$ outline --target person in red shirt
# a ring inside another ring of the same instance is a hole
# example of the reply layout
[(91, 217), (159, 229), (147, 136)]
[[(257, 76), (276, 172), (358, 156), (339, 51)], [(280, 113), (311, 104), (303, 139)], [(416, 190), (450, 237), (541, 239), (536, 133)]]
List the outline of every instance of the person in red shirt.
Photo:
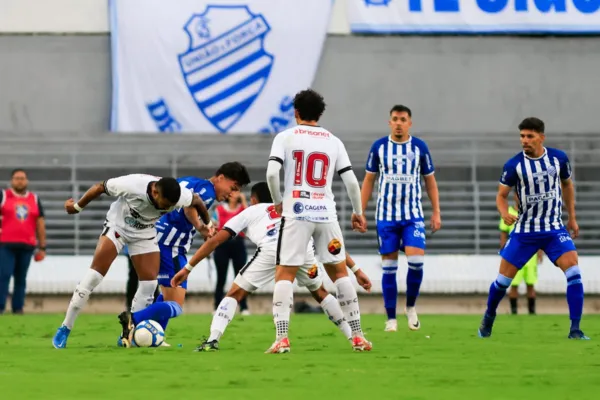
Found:
[[(247, 262), (247, 252), (245, 244), (244, 233), (240, 234), (216, 248), (213, 255), (217, 273), (217, 279), (214, 296), (214, 309), (216, 310), (224, 296), (224, 286), (226, 282), (230, 259), (234, 269), (234, 276), (237, 275)], [(221, 204), (216, 207), (216, 212), (218, 223), (218, 230), (222, 229), (226, 222), (247, 208), (247, 202), (244, 194), (238, 191), (231, 194), (227, 202)], [(249, 315), (246, 299), (239, 303), (242, 315)]]
[(35, 261), (41, 261), (45, 258), (46, 244), (46, 237), (44, 217), (44, 211), (40, 200), (36, 194), (28, 191), (28, 181), (26, 172), (22, 169), (16, 169), (12, 171), (11, 182), (11, 188), (0, 191), (0, 215), (1, 219), (0, 232), (0, 314), (4, 312), (11, 278), (14, 277), (14, 284), (12, 300), (12, 310), (14, 314), (22, 314), (25, 298), (27, 272), (34, 252), (36, 248)]

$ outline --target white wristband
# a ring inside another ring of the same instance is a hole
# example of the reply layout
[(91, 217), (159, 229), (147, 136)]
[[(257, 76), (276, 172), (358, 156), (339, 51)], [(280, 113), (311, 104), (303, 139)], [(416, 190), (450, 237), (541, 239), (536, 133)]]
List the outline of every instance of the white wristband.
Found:
[(195, 267), (188, 263), (187, 263), (184, 268), (191, 272)]
[(356, 264), (355, 266), (350, 268), (353, 273), (356, 273), (360, 268), (360, 266), (359, 268)]
[(77, 210), (77, 212), (80, 212), (84, 209), (77, 204), (79, 203), (74, 203), (73, 207), (74, 207), (75, 210)]
[(210, 229), (211, 228), (214, 226), (212, 219), (206, 226)]

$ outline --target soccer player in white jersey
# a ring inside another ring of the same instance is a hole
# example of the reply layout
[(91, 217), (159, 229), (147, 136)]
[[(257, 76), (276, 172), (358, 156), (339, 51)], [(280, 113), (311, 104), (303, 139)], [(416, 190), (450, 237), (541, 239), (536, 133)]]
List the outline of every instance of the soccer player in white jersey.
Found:
[[(65, 348), (76, 318), (87, 302), (92, 291), (99, 285), (122, 248), (127, 244), (129, 253), (139, 279), (138, 289), (133, 300), (132, 307), (133, 312), (143, 309), (152, 304), (160, 262), (160, 253), (156, 238), (155, 222), (163, 215), (173, 210), (184, 207), (189, 209), (190, 222), (206, 236), (212, 235), (213, 230), (208, 211), (201, 199), (190, 190), (179, 184), (175, 178), (167, 177), (163, 178), (142, 174), (133, 174), (109, 179), (94, 185), (76, 202), (72, 199), (65, 201), (65, 209), (68, 214), (78, 214), (92, 201), (104, 194), (118, 198), (111, 205), (106, 217), (90, 269), (77, 286), (67, 311), (65, 319), (53, 338), (54, 348)], [(121, 338), (125, 347), (129, 347), (129, 332), (124, 330)]]
[[(215, 351), (219, 349), (219, 341), (228, 325), (234, 317), (238, 304), (251, 293), (273, 280), (275, 276), (277, 237), (281, 218), (275, 211), (267, 183), (259, 182), (252, 187), (250, 201), (252, 205), (227, 222), (219, 232), (200, 247), (187, 265), (177, 273), (171, 281), (172, 287), (177, 287), (185, 281), (194, 267), (214, 251), (217, 246), (235, 236), (245, 229), (250, 240), (258, 246), (256, 252), (250, 261), (242, 268), (224, 299), (219, 303), (210, 328), (210, 336), (198, 347), (196, 351)], [(327, 316), (342, 332), (348, 340), (352, 340), (352, 332), (338, 301), (324, 289), (314, 255), (313, 244), (311, 241), (305, 251), (305, 261), (296, 277), (299, 285), (307, 288), (313, 297), (321, 306)], [(358, 268), (355, 274), (358, 283), (369, 292), (371, 283), (368, 277)], [(347, 263), (354, 267), (354, 263), (347, 253)]]
[[(277, 212), (282, 216), (277, 249), (277, 262), (273, 300), (274, 321), (276, 326), (276, 340), (266, 352), (281, 353), (291, 351), (288, 336), (290, 313), (293, 303), (293, 281), (300, 266), (304, 264), (307, 246), (312, 236), (318, 257), (336, 285), (338, 298), (352, 330), (353, 348), (358, 351), (368, 351), (373, 347), (364, 337), (361, 326), (357, 293), (348, 275), (343, 238), (337, 219), (336, 206), (331, 188), (334, 174), (338, 173), (346, 186), (353, 207), (352, 222), (353, 229), (366, 232), (366, 221), (362, 212), (359, 184), (354, 173), (346, 150), (341, 140), (317, 124), (325, 109), (325, 104), (321, 95), (310, 89), (298, 93), (294, 99), (295, 118), (298, 125), (280, 133), (274, 138), (267, 169), (267, 182)], [(279, 175), (282, 165), (284, 170), (284, 194), (282, 199)]]
[[(501, 261), (497, 278), (490, 286), (487, 308), (478, 331), (480, 337), (486, 338), (491, 336), (497, 308), (516, 274), (540, 249), (544, 251), (550, 260), (565, 273), (567, 285), (566, 295), (571, 323), (568, 339), (585, 340), (589, 339), (580, 329), (584, 297), (581, 273), (578, 263), (578, 255), (573, 240), (580, 234), (575, 212), (575, 192), (569, 159), (563, 151), (553, 148), (544, 148), (545, 134), (545, 123), (534, 116), (523, 120), (518, 126), (523, 151), (512, 158), (504, 165), (496, 200), (497, 208), (506, 225), (516, 224), (508, 240), (500, 251)], [(508, 195), (514, 187), (519, 200), (519, 212), (517, 218), (509, 212)], [(562, 221), (563, 200), (568, 213), (568, 220), (566, 229)]]
[(408, 264), (405, 314), (407, 318), (409, 330), (419, 330), (420, 324), (415, 306), (422, 281), (426, 239), (424, 216), (422, 207), (421, 176), (423, 176), (428, 196), (432, 205), (432, 214), (430, 224), (432, 232), (439, 230), (441, 226), (439, 195), (433, 163), (428, 147), (424, 141), (411, 135), (412, 114), (408, 106), (396, 105), (391, 109), (389, 122), (390, 134), (374, 142), (367, 159), (365, 176), (362, 186), (362, 204), (365, 211), (373, 190), (375, 178), (379, 172), (376, 218), (379, 249), (382, 259), (382, 290), (387, 317), (385, 331), (392, 332), (397, 331), (396, 309), (398, 294), (396, 274), (398, 267), (398, 251), (402, 250), (406, 256)]

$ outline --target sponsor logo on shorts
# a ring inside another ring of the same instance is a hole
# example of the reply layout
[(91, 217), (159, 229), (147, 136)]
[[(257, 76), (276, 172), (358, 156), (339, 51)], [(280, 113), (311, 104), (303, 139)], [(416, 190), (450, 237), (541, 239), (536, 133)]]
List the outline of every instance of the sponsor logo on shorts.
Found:
[(417, 230), (413, 231), (413, 237), (418, 237), (424, 239), (425, 239), (425, 233)]
[(311, 279), (315, 279), (318, 275), (318, 269), (317, 265), (312, 265), (312, 266), (307, 272), (308, 277)]
[(328, 247), (328, 251), (333, 255), (338, 255), (341, 251), (342, 246), (340, 241), (337, 239), (333, 239), (329, 242)]
[(418, 228), (425, 228), (425, 224), (424, 221), (418, 221), (416, 222), (415, 223), (415, 227)]
[(562, 243), (570, 241), (572, 241), (572, 238), (570, 236), (566, 235), (560, 235), (559, 237), (559, 241)]
[(292, 193), (292, 197), (295, 198), (301, 198), (310, 199), (311, 197), (311, 193), (308, 191), (294, 190)]
[(526, 202), (529, 203), (536, 203), (554, 199), (556, 198), (556, 192), (544, 192), (546, 193), (542, 193), (531, 195), (526, 196)]
[(295, 202), (297, 203), (294, 203), (293, 208), (294, 213), (299, 214), (303, 212), (304, 208), (303, 204), (299, 202)]

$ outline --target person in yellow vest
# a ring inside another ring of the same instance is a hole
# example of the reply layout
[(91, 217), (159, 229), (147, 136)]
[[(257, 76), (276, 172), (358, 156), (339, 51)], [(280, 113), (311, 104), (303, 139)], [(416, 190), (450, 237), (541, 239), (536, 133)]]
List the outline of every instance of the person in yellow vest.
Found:
[[(518, 304), (518, 287), (524, 279), (527, 288), (528, 308), (530, 316), (536, 313), (535, 309), (536, 295), (534, 286), (537, 282), (538, 278), (538, 274), (537, 270), (538, 264), (542, 262), (543, 258), (543, 251), (539, 249), (538, 253), (531, 258), (516, 275), (512, 282), (508, 297), (509, 297), (512, 314), (517, 314)], [(510, 233), (514, 229), (514, 224), (509, 226), (501, 218), (499, 224), (501, 248), (504, 247), (508, 239)], [(509, 213), (515, 216), (519, 216), (517, 209), (511, 206), (509, 209)]]

